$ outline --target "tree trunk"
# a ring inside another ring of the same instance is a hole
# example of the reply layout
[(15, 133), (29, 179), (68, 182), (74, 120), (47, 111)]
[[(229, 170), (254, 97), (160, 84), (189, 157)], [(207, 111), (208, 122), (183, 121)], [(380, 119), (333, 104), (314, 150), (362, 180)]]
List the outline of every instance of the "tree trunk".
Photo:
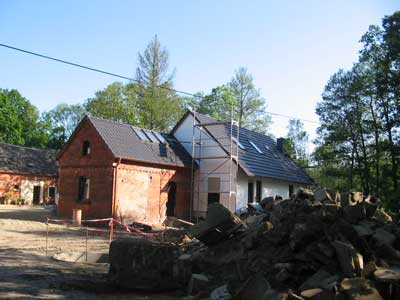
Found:
[(379, 135), (379, 127), (377, 122), (377, 118), (375, 112), (373, 102), (373, 98), (371, 95), (369, 104), (373, 122), (374, 130), (375, 150), (375, 158), (376, 182), (376, 186), (375, 191), (379, 196), (380, 194), (380, 189), (381, 191), (380, 182), (380, 156)]

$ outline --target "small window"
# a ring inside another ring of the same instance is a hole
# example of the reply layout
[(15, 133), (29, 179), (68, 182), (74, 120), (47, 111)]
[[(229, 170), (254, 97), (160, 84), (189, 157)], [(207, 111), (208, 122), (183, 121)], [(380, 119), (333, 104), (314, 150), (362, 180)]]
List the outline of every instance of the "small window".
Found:
[(90, 183), (90, 179), (86, 177), (80, 177), (79, 180), (79, 191), (78, 200), (81, 201), (85, 201), (89, 200)]
[(257, 181), (256, 184), (256, 200), (257, 202), (261, 202), (262, 194), (262, 183), (261, 181)]
[(208, 204), (210, 204), (221, 201), (220, 200), (220, 181), (221, 181), (219, 177), (209, 177), (208, 180)]
[(291, 197), (291, 196), (294, 192), (294, 186), (293, 185), (289, 185), (289, 197)]
[(90, 145), (89, 141), (84, 141), (83, 144), (82, 151), (82, 155), (85, 156), (90, 154)]
[(56, 193), (56, 187), (54, 186), (49, 186), (48, 191), (48, 197), (52, 199), (55, 199)]
[(154, 132), (154, 133), (157, 138), (161, 143), (165, 143), (166, 141), (164, 137), (159, 133), (158, 132)]
[(252, 203), (254, 200), (254, 183), (252, 182), (248, 182), (248, 203)]
[(258, 153), (263, 154), (263, 153), (255, 143), (250, 140), (249, 141), (249, 142), (254, 148)]
[(232, 139), (239, 147), (240, 148), (243, 150), (246, 148), (238, 141), (236, 137), (232, 137)]
[(142, 130), (143, 129), (132, 127), (133, 130), (141, 141), (145, 141), (150, 142), (150, 140), (147, 136)]

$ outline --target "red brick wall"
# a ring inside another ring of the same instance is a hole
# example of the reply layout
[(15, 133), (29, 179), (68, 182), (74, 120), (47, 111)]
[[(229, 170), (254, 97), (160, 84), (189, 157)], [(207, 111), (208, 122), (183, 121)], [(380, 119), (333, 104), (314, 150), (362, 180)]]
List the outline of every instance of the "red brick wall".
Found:
[[(82, 209), (82, 218), (86, 219), (110, 217), (112, 213), (113, 185), (113, 163), (117, 161), (90, 122), (86, 120), (67, 146), (59, 159), (59, 174), (60, 180), (59, 189), (60, 195), (58, 209), (58, 214), (65, 218), (72, 218), (72, 209)], [(121, 217), (127, 221), (135, 220), (151, 223), (158, 223), (164, 220), (166, 212), (166, 204), (168, 196), (167, 186), (171, 180), (177, 183), (176, 199), (176, 217), (187, 217), (189, 213), (190, 189), (190, 169), (178, 168), (146, 163), (140, 163), (128, 161), (123, 161), (117, 169), (115, 217)], [(90, 178), (90, 203), (78, 203), (79, 181), (80, 175)], [(85, 140), (90, 141), (90, 155), (82, 157), (82, 145)]]
[[(60, 195), (58, 207), (58, 215), (68, 219), (72, 219), (72, 215), (73, 209), (82, 209), (82, 219), (105, 218), (111, 217), (112, 213), (113, 179), (113, 167), (89, 167), (87, 166), (83, 168), (72, 168), (64, 167), (60, 169), (60, 185), (59, 189)], [(79, 186), (79, 180), (80, 176), (88, 177), (90, 180), (89, 201), (78, 202)]]
[[(34, 181), (38, 182), (42, 181), (44, 182), (43, 189), (43, 197), (40, 201), (43, 203), (48, 203), (50, 199), (48, 197), (48, 186), (57, 186), (57, 177), (38, 176), (27, 174), (4, 173), (0, 173), (0, 203), (4, 203), (5, 198), (9, 195), (11, 196), (11, 200), (15, 203), (18, 198), (23, 198), (22, 193), (22, 181), (25, 180)], [(31, 203), (33, 199), (24, 199), (26, 203)], [(19, 189), (14, 189), (14, 185), (18, 185)]]
[(187, 218), (189, 214), (190, 196), (190, 169), (178, 168), (150, 164), (128, 163), (126, 162), (119, 165), (117, 171), (116, 194), (116, 210), (117, 216), (129, 222), (134, 220), (149, 223), (158, 223), (164, 221), (166, 214), (166, 205), (168, 198), (168, 183), (172, 181), (177, 184), (176, 197), (176, 203), (175, 216), (183, 218)]
[[(59, 188), (60, 198), (59, 196), (58, 214), (62, 217), (71, 219), (73, 209), (82, 209), (82, 219), (88, 219), (102, 217), (111, 217), (112, 211), (113, 183), (113, 168), (112, 166), (114, 159), (113, 155), (88, 119), (85, 120), (72, 139), (65, 147), (63, 152), (59, 158), (59, 175), (60, 181)], [(78, 202), (79, 186), (79, 176), (84, 176), (90, 178), (90, 183), (89, 202)], [(86, 156), (82, 156), (82, 147), (84, 141), (89, 141), (90, 145), (90, 154)]]

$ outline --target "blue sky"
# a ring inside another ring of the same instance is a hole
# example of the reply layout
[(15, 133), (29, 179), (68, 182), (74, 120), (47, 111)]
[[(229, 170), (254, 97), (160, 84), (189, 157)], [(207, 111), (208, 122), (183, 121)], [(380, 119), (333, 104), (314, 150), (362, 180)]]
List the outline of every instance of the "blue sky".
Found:
[[(371, 24), (381, 24), (382, 17), (400, 9), (400, 2), (387, 0), (317, 1), (117, 1), (34, 1), (0, 0), (0, 42), (128, 76), (134, 76), (138, 52), (144, 49), (150, 39), (156, 34), (169, 51), (171, 66), (176, 68), (175, 87), (189, 92), (208, 91), (214, 87), (228, 82), (238, 67), (245, 66), (253, 75), (257, 86), (267, 100), (269, 111), (317, 121), (315, 106), (329, 77), (340, 68), (349, 68), (356, 59), (360, 48), (358, 41)], [(17, 89), (42, 111), (49, 110), (59, 102), (80, 103), (115, 80), (114, 78), (44, 60), (0, 47), (0, 88)], [(272, 134), (278, 136), (286, 134), (287, 119), (273, 116)], [(306, 127), (313, 138), (316, 125), (306, 122)]]

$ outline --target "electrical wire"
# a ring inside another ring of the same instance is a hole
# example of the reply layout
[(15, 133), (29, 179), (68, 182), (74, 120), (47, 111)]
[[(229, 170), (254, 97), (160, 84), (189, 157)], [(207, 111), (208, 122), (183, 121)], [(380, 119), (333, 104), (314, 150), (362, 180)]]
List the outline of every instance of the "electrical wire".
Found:
[[(136, 82), (141, 84), (142, 82), (139, 80), (125, 76), (95, 68), (76, 63), (57, 58), (23, 49), (5, 44), (0, 43), (0, 46), (6, 48), (35, 56), (54, 61), (76, 67), (96, 72), (103, 74), (130, 81)], [(175, 89), (160, 85), (156, 85), (157, 88), (163, 89), (195, 98), (205, 99), (205, 97), (200, 95), (195, 94), (180, 90)], [(296, 117), (267, 111), (262, 111), (260, 110), (256, 112), (264, 113), (275, 116), (284, 117), (284, 118), (301, 120), (302, 121), (316, 124), (320, 124), (318, 121), (310, 120)]]

